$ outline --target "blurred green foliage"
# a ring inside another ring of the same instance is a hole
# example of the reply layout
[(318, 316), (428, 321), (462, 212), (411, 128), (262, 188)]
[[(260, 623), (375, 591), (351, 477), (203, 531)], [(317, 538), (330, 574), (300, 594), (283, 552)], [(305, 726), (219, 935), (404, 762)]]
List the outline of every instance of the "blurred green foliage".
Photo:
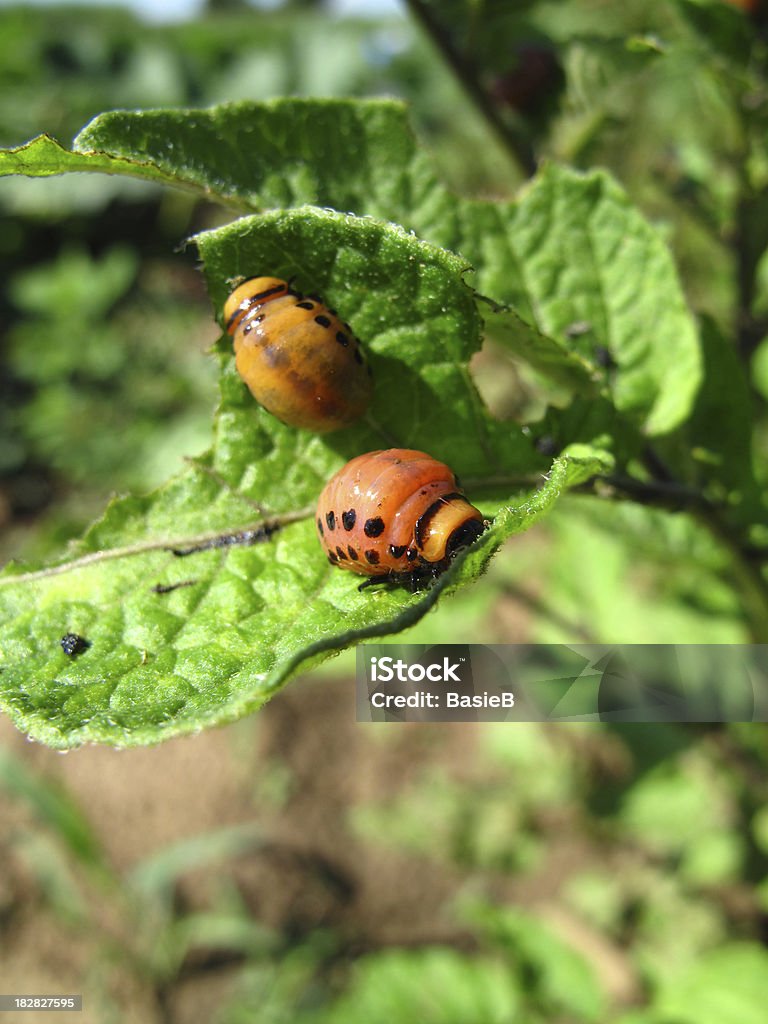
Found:
[(113, 488), (145, 490), (161, 483), (176, 466), (179, 451), (193, 454), (206, 446), (209, 430), (206, 404), (212, 404), (212, 363), (203, 356), (212, 335), (201, 322), (200, 311), (186, 303), (188, 294), (197, 297), (197, 282), (163, 261), (139, 269), (135, 250), (115, 246), (95, 260), (82, 248), (64, 249), (57, 260), (16, 274), (9, 283), (10, 299), (23, 318), (8, 333), (10, 370), (32, 397), (12, 415), (12, 425), (28, 444), (24, 455), (50, 467), (73, 487), (93, 486), (94, 482), (110, 481)]
[[(306, 799), (295, 790), (302, 777), (286, 770), (283, 751), (259, 755), (259, 776), (289, 781), (281, 801), (269, 807), (254, 794), (241, 822), (160, 846), (145, 838), (143, 859), (122, 871), (111, 866), (87, 817), (51, 773), (30, 768), (8, 751), (0, 752), (0, 797), (14, 809), (14, 833), (0, 836), (12, 874), (22, 866), (43, 908), (65, 931), (89, 933), (97, 951), (92, 970), (106, 993), (128, 975), (134, 991), (163, 992), (166, 1000), (200, 971), (201, 980), (225, 969), (229, 984), (213, 1018), (218, 1024), (238, 1024), (248, 1020), (329, 1024), (396, 1019), (421, 1024), (567, 1020), (577, 1024), (658, 1024), (668, 1021), (759, 1021), (764, 1003), (768, 956), (759, 941), (763, 911), (756, 895), (768, 868), (765, 816), (765, 748), (751, 754), (734, 733), (661, 725), (653, 745), (646, 726), (514, 726), (498, 724), (473, 727), (470, 745), (458, 759), (450, 728), (404, 740), (392, 725), (368, 726), (370, 750), (358, 763), (367, 772), (399, 753), (415, 759), (410, 772), (397, 771), (384, 797), (369, 795), (343, 811), (332, 842), (315, 847), (311, 828), (295, 848), (285, 837), (304, 829)], [(444, 880), (442, 902), (424, 904), (420, 936), (391, 947), (385, 922), (373, 924), (364, 910), (372, 894), (401, 908), (410, 870)], [(259, 915), (275, 882), (266, 867), (274, 853), (290, 897), (283, 922)], [(244, 723), (221, 744), (235, 742), (238, 760), (251, 761), (252, 724)], [(330, 902), (317, 906), (319, 878)], [(335, 800), (322, 786), (311, 800)], [(356, 762), (339, 750), (339, 768)], [(280, 817), (294, 803), (294, 819)]]

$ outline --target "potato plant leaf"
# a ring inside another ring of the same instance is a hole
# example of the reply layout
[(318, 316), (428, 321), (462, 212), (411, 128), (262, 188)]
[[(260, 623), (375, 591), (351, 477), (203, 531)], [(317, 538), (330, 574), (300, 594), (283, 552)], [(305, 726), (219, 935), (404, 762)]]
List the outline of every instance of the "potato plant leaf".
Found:
[[(364, 339), (373, 368), (377, 396), (367, 422), (323, 438), (282, 425), (258, 407), (234, 370), (228, 338), (221, 346), (222, 393), (211, 456), (148, 497), (117, 500), (60, 566), (31, 572), (9, 567), (0, 587), (3, 656), (0, 689), (2, 704), (22, 729), (51, 745), (64, 747), (91, 740), (127, 745), (148, 742), (235, 718), (260, 706), (294, 671), (365, 637), (392, 634), (419, 619), (445, 590), (478, 578), (498, 544), (538, 520), (567, 486), (606, 468), (600, 452), (577, 451), (558, 460), (549, 472), (518, 426), (495, 423), (484, 409), (466, 367), (480, 340), (481, 322), (459, 258), (382, 222), (307, 207), (243, 218), (197, 238), (215, 305), (220, 308), (230, 278), (264, 265), (305, 285), (314, 284)], [(421, 447), (450, 462), (494, 525), (432, 588), (413, 594), (401, 586), (359, 593), (359, 578), (328, 565), (315, 535), (314, 506), (325, 481), (349, 456), (389, 445)], [(59, 641), (66, 632), (80, 635), (89, 645), (74, 657), (64, 654)], [(260, 543), (241, 531), (278, 519), (283, 526)], [(183, 557), (172, 552), (199, 548)]]
[(745, 372), (736, 350), (711, 319), (703, 317), (700, 330), (705, 376), (690, 417), (680, 430), (665, 440), (659, 449), (682, 479), (697, 487), (713, 501), (728, 507), (728, 517), (740, 523), (760, 522), (765, 520), (764, 499), (753, 470), (754, 457), (752, 437), (754, 417), (753, 399)]
[[(570, 481), (604, 468), (600, 459), (582, 456), (557, 460), (542, 485), (503, 505), (481, 502), (484, 512), (497, 514), (491, 527), (430, 589), (412, 594), (402, 587), (358, 591), (359, 578), (330, 566), (319, 549), (312, 514), (286, 525), (264, 543), (240, 544), (232, 527), (255, 525), (259, 520), (247, 501), (200, 467), (191, 470), (146, 499), (116, 501), (80, 544), (69, 561), (37, 572), (10, 567), (0, 579), (0, 618), (3, 622), (0, 705), (22, 731), (51, 746), (65, 748), (91, 741), (123, 746), (145, 744), (237, 718), (260, 707), (296, 671), (365, 638), (396, 633), (420, 619), (444, 592), (479, 576), (499, 543), (536, 522), (553, 504)], [(300, 456), (309, 479), (324, 461), (316, 443), (304, 438), (275, 457), (273, 465), (289, 481), (292, 460)], [(59, 639), (68, 632), (77, 634), (89, 645), (76, 656), (65, 655)], [(206, 548), (218, 527), (236, 542)], [(299, 482), (286, 482), (285, 490), (298, 498), (302, 490)], [(182, 558), (172, 552), (197, 545), (203, 548)]]
[[(245, 212), (310, 204), (388, 220), (414, 231), (422, 238), (461, 254), (477, 272), (477, 290), (501, 305), (509, 305), (520, 315), (516, 323), (497, 325), (499, 336), (541, 371), (582, 391), (601, 378), (619, 412), (630, 414), (647, 435), (666, 434), (688, 416), (702, 375), (697, 336), (667, 247), (609, 175), (601, 172), (584, 175), (553, 165), (546, 166), (519, 200), (503, 202), (468, 200), (452, 195), (438, 180), (409, 128), (404, 105), (391, 101), (281, 99), (262, 103), (238, 102), (200, 110), (113, 111), (97, 116), (76, 138), (71, 153), (45, 137), (0, 155), (0, 173), (46, 175), (75, 170), (122, 172), (193, 189)], [(612, 373), (604, 373), (604, 353), (612, 362)]]
[(695, 323), (687, 307), (669, 250), (657, 232), (649, 225), (610, 176), (600, 171), (584, 175), (552, 165), (545, 166), (517, 202), (495, 204), (466, 201), (460, 238), (440, 242), (463, 252), (478, 269), (478, 290), (497, 301), (511, 305), (523, 319), (558, 346), (571, 365), (578, 361), (605, 384), (603, 390), (619, 413), (631, 417), (645, 436), (666, 434), (687, 419), (702, 378), (701, 357)]
[[(117, 500), (59, 564), (42, 568), (9, 566), (0, 580), (0, 704), (29, 735), (61, 748), (92, 740), (125, 745), (145, 743), (233, 719), (260, 706), (297, 670), (365, 638), (393, 634), (422, 617), (444, 592), (477, 579), (502, 541), (538, 521), (566, 488), (611, 471), (610, 436), (560, 434), (561, 456), (551, 465), (532, 447), (533, 431), (492, 419), (475, 389), (468, 362), (483, 340), (483, 316), (518, 355), (584, 400), (596, 397), (646, 431), (667, 429), (687, 412), (696, 384), (697, 347), (664, 246), (610, 179), (548, 167), (518, 201), (498, 204), (458, 199), (436, 181), (397, 103), (287, 100), (263, 104), (231, 104), (205, 111), (114, 112), (98, 118), (79, 135), (71, 152), (45, 138), (0, 155), (5, 173), (47, 174), (86, 169), (133, 174), (195, 189), (248, 215), (196, 238), (217, 317), (234, 279), (264, 272), (293, 278), (298, 288), (318, 293), (350, 323), (369, 353), (376, 395), (364, 421), (323, 438), (282, 425), (258, 407), (234, 370), (230, 340), (219, 342), (221, 396), (210, 454), (151, 495)], [(315, 537), (314, 506), (326, 479), (354, 454), (391, 446), (422, 448), (451, 465), (492, 525), (433, 587), (413, 594), (401, 586), (358, 592), (359, 578), (329, 566)], [(656, 316), (655, 331), (668, 347), (680, 346), (675, 362), (642, 324), (644, 314)], [(609, 348), (617, 368), (609, 374), (594, 353), (597, 342)], [(68, 656), (59, 643), (67, 632), (83, 637), (83, 648)], [(588, 318), (596, 344), (572, 329), (573, 317)], [(653, 289), (662, 291), (667, 308), (654, 308)], [(679, 366), (688, 372), (686, 387), (674, 376)], [(478, 304), (472, 283), (491, 301)]]
[(49, 135), (42, 135), (21, 146), (0, 152), (0, 176), (21, 175), (32, 177), (45, 177), (72, 172), (86, 172), (131, 175), (147, 180), (187, 187), (187, 183), (165, 172), (155, 165), (135, 159), (125, 158), (104, 152), (80, 152), (68, 150)]

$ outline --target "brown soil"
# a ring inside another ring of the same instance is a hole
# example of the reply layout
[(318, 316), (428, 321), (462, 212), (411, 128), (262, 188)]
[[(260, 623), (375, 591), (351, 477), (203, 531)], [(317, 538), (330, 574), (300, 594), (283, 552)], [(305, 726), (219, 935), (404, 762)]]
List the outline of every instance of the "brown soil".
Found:
[[(299, 941), (318, 928), (334, 928), (346, 955), (354, 956), (371, 949), (446, 941), (462, 945), (469, 941), (452, 922), (446, 908), (458, 881), (448, 868), (360, 840), (351, 829), (347, 814), (357, 804), (390, 798), (409, 784), (426, 761), (455, 767), (467, 764), (473, 741), (472, 726), (400, 726), (388, 737), (355, 722), (353, 681), (308, 680), (294, 684), (254, 719), (154, 747), (119, 751), (93, 746), (61, 754), (27, 742), (5, 719), (0, 720), (0, 741), (33, 772), (63, 785), (83, 811), (103, 847), (110, 866), (122, 879), (146, 858), (172, 844), (229, 826), (255, 823), (263, 837), (254, 850), (222, 863), (186, 873), (174, 896), (179, 910), (205, 909), (223, 879), (233, 882), (253, 918)], [(83, 923), (52, 907), (37, 872), (29, 866), (29, 837), (42, 834), (55, 844), (55, 833), (41, 826), (26, 804), (0, 793), (0, 845), (4, 866), (0, 879), (0, 992), (83, 993), (84, 1013), (60, 1013), (56, 1019), (101, 1024), (111, 1007), (118, 1020), (186, 1024), (208, 1021), (234, 982), (238, 962), (220, 962), (217, 951), (197, 950), (168, 985), (142, 978), (134, 964), (112, 962), (106, 976), (97, 963), (105, 933), (130, 946), (131, 938), (114, 898), (71, 864), (75, 880), (98, 905)], [(268, 774), (286, 780), (283, 797), (269, 792)], [(24, 1013), (24, 1024), (32, 1024), (36, 1014)]]

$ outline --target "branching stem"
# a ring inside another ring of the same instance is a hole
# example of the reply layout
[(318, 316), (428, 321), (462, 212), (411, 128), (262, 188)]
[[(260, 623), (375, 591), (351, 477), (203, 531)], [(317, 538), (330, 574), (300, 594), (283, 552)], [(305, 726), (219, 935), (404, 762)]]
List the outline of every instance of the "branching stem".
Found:
[(530, 145), (504, 121), (492, 100), (481, 84), (477, 70), (458, 50), (449, 34), (424, 0), (407, 0), (407, 5), (414, 17), (430, 36), (465, 91), (525, 176), (530, 178), (537, 171), (537, 163)]

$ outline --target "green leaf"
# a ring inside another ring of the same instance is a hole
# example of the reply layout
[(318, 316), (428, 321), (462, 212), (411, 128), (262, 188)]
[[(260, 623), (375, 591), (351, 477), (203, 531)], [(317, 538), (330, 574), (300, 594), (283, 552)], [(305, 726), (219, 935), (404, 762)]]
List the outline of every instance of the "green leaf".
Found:
[[(519, 426), (493, 422), (482, 405), (466, 368), (470, 357), (480, 346), (481, 324), (471, 290), (463, 282), (464, 261), (450, 253), (422, 243), (396, 226), (309, 208), (242, 218), (223, 228), (196, 237), (216, 309), (220, 309), (229, 290), (227, 281), (238, 276), (251, 276), (263, 267), (286, 278), (293, 277), (299, 290), (316, 291), (352, 325), (370, 355), (376, 392), (368, 421), (338, 436), (331, 444), (348, 458), (360, 452), (395, 445), (423, 449), (451, 464), (461, 477), (495, 476), (514, 467), (519, 476), (542, 465)], [(268, 458), (255, 468), (253, 453), (265, 448), (258, 436), (271, 417), (257, 410), (228, 357), (219, 422), (216, 469), (268, 507), (280, 510), (284, 481), (272, 472)]]
[[(391, 225), (308, 208), (243, 219), (198, 239), (217, 308), (226, 292), (226, 277), (262, 267), (315, 282), (369, 347), (377, 394), (369, 422), (322, 438), (284, 426), (258, 407), (234, 370), (229, 341), (221, 346), (222, 396), (211, 457), (152, 495), (115, 502), (61, 566), (28, 575), (11, 566), (1, 585), (0, 702), (21, 728), (53, 746), (71, 746), (91, 739), (120, 745), (144, 743), (235, 718), (262, 705), (296, 670), (366, 637), (395, 633), (421, 618), (445, 590), (478, 578), (495, 549), (508, 537), (531, 526), (567, 488), (606, 468), (606, 456), (584, 446), (556, 461), (538, 489), (525, 484), (543, 465), (518, 427), (492, 422), (475, 392), (465, 364), (479, 343), (480, 323), (471, 292), (462, 280), (463, 262)], [(314, 535), (314, 505), (329, 475), (353, 454), (392, 444), (422, 447), (451, 464), (493, 524), (430, 590), (411, 595), (402, 587), (359, 593), (359, 578), (329, 566)], [(265, 517), (283, 517), (284, 526), (268, 543), (224, 545), (179, 558), (171, 551), (264, 521)], [(58, 639), (68, 631), (83, 636), (91, 646), (73, 659), (62, 653)], [(155, 585), (178, 588), (157, 593)]]
[[(533, 524), (548, 510), (567, 484), (572, 465), (565, 459), (556, 462), (545, 484), (526, 498), (502, 508), (487, 532), (428, 591), (410, 595), (402, 588), (359, 593), (358, 578), (329, 566), (316, 541), (313, 522), (305, 520), (286, 526), (268, 543), (251, 546), (224, 546), (178, 559), (168, 550), (254, 521), (250, 503), (202, 470), (190, 472), (148, 498), (116, 501), (80, 544), (72, 561), (28, 575), (11, 565), (0, 579), (0, 617), (4, 625), (0, 648), (0, 706), (25, 733), (52, 746), (66, 748), (88, 741), (136, 746), (234, 719), (259, 708), (295, 671), (364, 638), (392, 634), (421, 619), (446, 589), (476, 579), (501, 541)], [(337, 465), (315, 439), (288, 446), (285, 438), (272, 437), (284, 447), (274, 449), (271, 466), (285, 480), (284, 500), (312, 486), (315, 495), (325, 480), (324, 461)], [(71, 630), (91, 645), (74, 659), (61, 651), (59, 638)], [(179, 589), (157, 594), (156, 584)]]
[(416, 228), (417, 221), (452, 214), (458, 201), (438, 183), (409, 126), (404, 104), (389, 100), (321, 100), (289, 98), (257, 103), (248, 102), (226, 103), (203, 110), (112, 111), (98, 116), (79, 133), (72, 148), (79, 153), (107, 153), (154, 168), (186, 185), (205, 189), (215, 198), (238, 205), (244, 211), (291, 207), (309, 204), (376, 216)]
[(578, 393), (590, 395), (589, 401), (594, 401), (597, 396), (597, 385), (601, 377), (596, 368), (580, 355), (525, 321), (510, 307), (486, 301), (491, 308), (484, 312), (485, 325), (488, 335), (506, 346), (510, 351), (548, 379)]
[(131, 175), (148, 180), (185, 186), (185, 182), (149, 163), (130, 158), (124, 158), (100, 152), (68, 150), (48, 135), (42, 135), (19, 147), (2, 151), (0, 162), (0, 176), (17, 174), (32, 177), (44, 177), (73, 172), (90, 172)]
[(654, 1003), (652, 1022), (676, 1021), (680, 1024), (760, 1024), (765, 1018), (765, 1006), (768, 999), (768, 953), (758, 945), (747, 943), (733, 943), (701, 956), (697, 963), (685, 972), (670, 979), (667, 987)]
[(564, 410), (551, 405), (542, 420), (533, 425), (540, 446), (553, 451), (563, 451), (569, 445), (586, 445), (597, 449), (610, 451), (616, 462), (624, 465), (640, 451), (643, 445), (643, 439), (628, 417), (619, 413), (609, 399), (602, 396), (589, 397), (575, 396)]
[(721, 548), (712, 544), (710, 533), (686, 515), (671, 516), (664, 511), (628, 502), (606, 503), (592, 497), (563, 502), (547, 524), (551, 542), (547, 557), (538, 561), (537, 569), (550, 614), (536, 623), (537, 641), (565, 643), (578, 631), (597, 642), (676, 643), (682, 635), (692, 643), (738, 644), (748, 642), (736, 595), (723, 577), (728, 563)]
[(503, 1024), (516, 1019), (520, 998), (517, 983), (501, 963), (490, 959), (470, 958), (450, 949), (436, 947), (418, 951), (408, 950), (387, 951), (364, 958), (357, 964), (349, 989), (323, 1019), (330, 1024), (350, 1024), (365, 1021), (369, 1024), (389, 1024), (394, 1021), (410, 1024), (460, 1024), (470, 1021), (482, 1021), (486, 1024)]
[(573, 1015), (584, 1021), (604, 1020), (605, 1014), (605, 999), (593, 970), (581, 954), (559, 939), (552, 931), (533, 916), (519, 911), (503, 910), (494, 907), (479, 905), (473, 909), (472, 916), (491, 941), (533, 978), (533, 985), (538, 1001), (555, 1015), (560, 1014)]
[[(698, 342), (668, 250), (658, 234), (631, 205), (620, 187), (605, 173), (582, 175), (549, 164), (517, 202), (496, 203), (455, 198), (438, 182), (409, 129), (403, 105), (391, 101), (289, 100), (260, 103), (233, 103), (198, 111), (172, 110), (104, 113), (78, 135), (71, 155), (47, 138), (0, 155), (0, 172), (46, 174), (89, 169), (133, 174), (193, 188), (245, 211), (310, 204), (388, 219), (465, 257), (477, 270), (479, 290), (498, 304), (511, 306), (520, 318), (497, 325), (497, 333), (536, 368), (587, 393), (602, 376), (618, 411), (631, 415), (648, 435), (665, 434), (688, 416), (701, 376)], [(599, 363), (606, 350), (615, 367), (608, 375)], [(587, 333), (574, 336), (574, 328), (584, 325)]]
[(701, 328), (702, 355), (705, 369), (704, 382), (698, 394), (690, 419), (678, 433), (659, 449), (684, 480), (697, 487), (714, 502), (730, 507), (729, 515), (740, 522), (763, 522), (765, 515), (753, 469), (752, 435), (754, 422), (753, 400), (744, 368), (733, 345), (723, 336), (714, 321), (704, 317)]
[(629, 789), (621, 809), (621, 817), (623, 828), (646, 847), (657, 852), (678, 854), (693, 846), (709, 834), (715, 834), (727, 828), (725, 798), (710, 778), (697, 776), (693, 771), (680, 771), (677, 766), (665, 764), (647, 773)]
[(689, 415), (701, 378), (701, 361), (695, 325), (685, 303), (671, 256), (660, 236), (635, 209), (619, 186), (602, 171), (584, 175), (548, 164), (515, 204), (466, 203), (462, 237), (447, 245), (458, 248), (478, 266), (479, 289), (496, 300), (512, 305), (536, 330), (554, 340), (564, 352), (586, 364), (594, 376), (602, 375), (615, 409), (633, 418), (647, 435), (666, 434)]
[(396, 213), (413, 206), (418, 166), (423, 164), (401, 104), (386, 100), (353, 101), (281, 99), (258, 104), (247, 102), (224, 104), (205, 110), (112, 111), (99, 115), (78, 134), (70, 152), (46, 135), (0, 155), (0, 172), (38, 176), (86, 170), (129, 174), (196, 190), (245, 210), (295, 206), (309, 203), (398, 220)]

